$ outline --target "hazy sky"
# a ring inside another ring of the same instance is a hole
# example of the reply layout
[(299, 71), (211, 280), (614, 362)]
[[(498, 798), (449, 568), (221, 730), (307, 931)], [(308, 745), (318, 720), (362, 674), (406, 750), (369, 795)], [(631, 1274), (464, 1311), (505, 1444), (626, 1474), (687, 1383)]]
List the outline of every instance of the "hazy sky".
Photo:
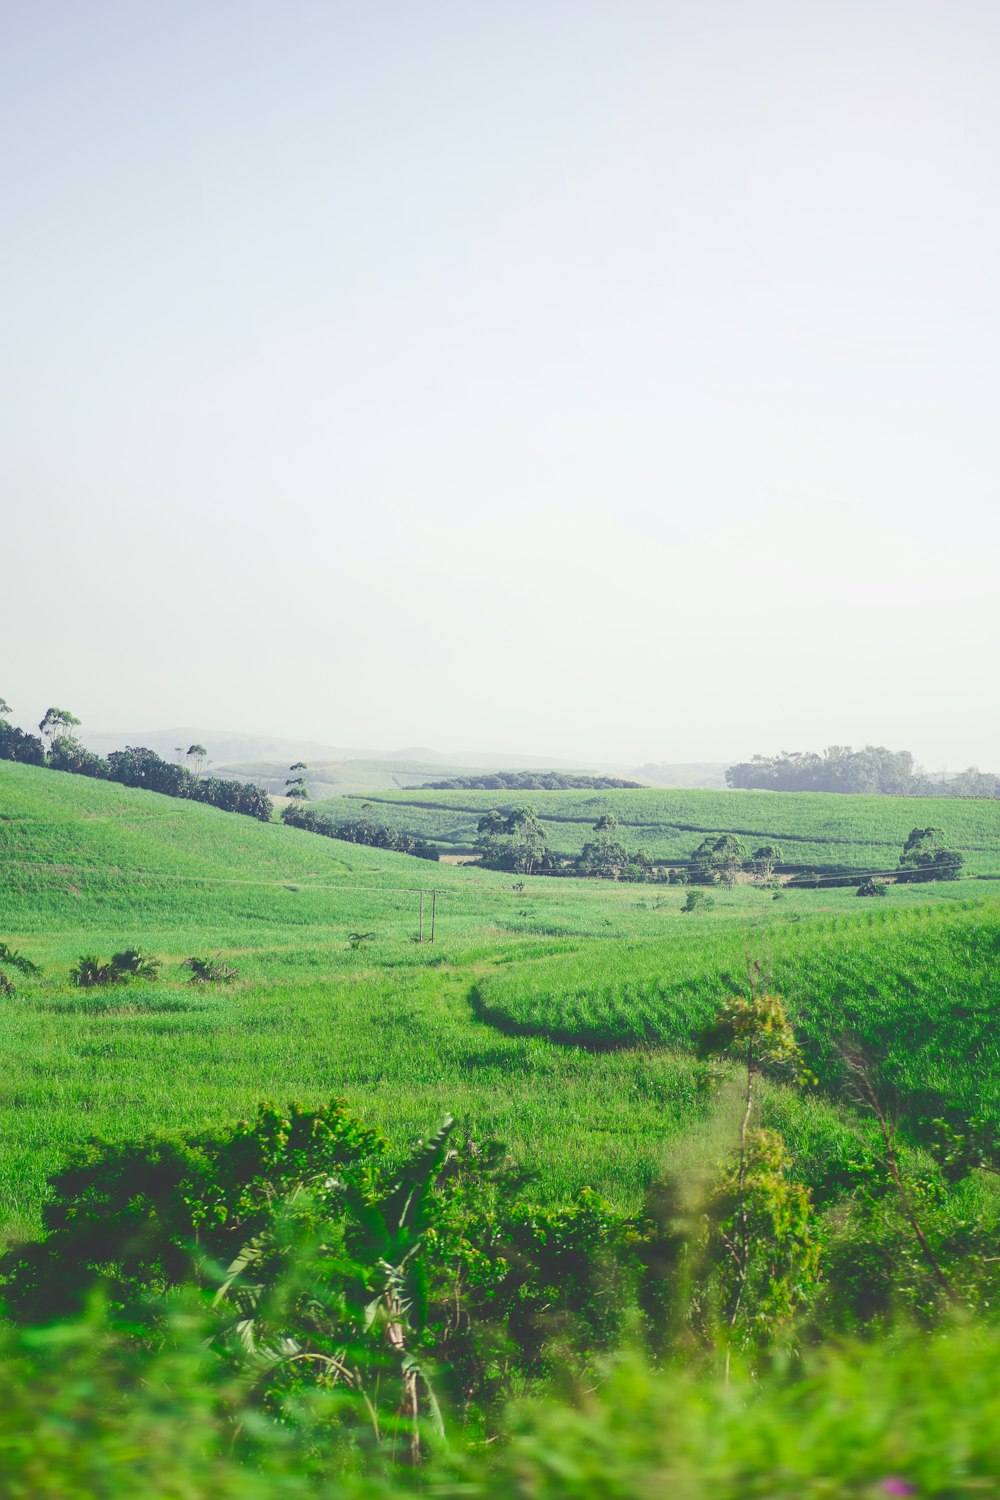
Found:
[(26, 724), (54, 701), (102, 730), (185, 723), (367, 745), (523, 749), (599, 760), (695, 759), (868, 741), (912, 749), (927, 766), (1000, 765), (998, 561), (1000, 557), (1000, 7), (995, 0), (601, 0), (159, 0), (4, 0), (0, 8), (0, 510), (0, 690)]

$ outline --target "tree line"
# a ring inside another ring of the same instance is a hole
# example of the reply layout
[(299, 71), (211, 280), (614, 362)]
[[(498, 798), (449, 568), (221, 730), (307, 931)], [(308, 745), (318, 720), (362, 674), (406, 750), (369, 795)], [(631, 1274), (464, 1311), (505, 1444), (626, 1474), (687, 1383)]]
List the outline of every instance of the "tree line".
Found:
[(303, 807), (300, 801), (291, 803), (283, 809), (281, 817), (284, 824), (327, 837), (349, 842), (411, 855), (434, 862), (441, 858), (437, 847), (424, 840), (393, 829), (368, 817), (368, 804), (363, 805), (361, 818), (348, 822), (339, 822), (328, 816)]
[[(33, 735), (0, 716), (0, 759), (76, 774), (201, 803), (269, 822), (273, 820), (273, 803), (265, 791), (251, 783), (203, 775), (205, 746), (179, 747), (177, 763), (165, 760), (150, 748), (129, 746), (104, 758), (87, 750), (73, 734), (81, 721), (67, 709), (49, 708)], [(300, 773), (308, 769), (301, 761), (289, 768), (293, 774), (286, 784), (290, 802), (281, 813), (284, 824), (332, 838), (438, 861), (440, 850), (426, 841), (392, 829), (370, 818), (370, 806), (364, 803), (361, 817), (353, 822), (339, 822), (301, 806), (308, 797), (307, 780)], [(10, 714), (10, 706), (0, 697), (0, 715)]]
[(74, 733), (81, 721), (68, 710), (50, 706), (38, 726), (38, 735), (24, 731), (5, 718), (13, 711), (4, 699), (0, 697), (0, 760), (38, 766), (203, 803), (269, 823), (274, 808), (268, 795), (252, 784), (200, 774), (207, 752), (198, 744), (181, 751), (178, 763), (166, 761), (150, 748), (128, 746), (103, 758), (83, 747)]
[[(614, 813), (605, 813), (593, 824), (592, 835), (578, 855), (569, 857), (549, 849), (545, 829), (533, 808), (524, 805), (506, 812), (491, 810), (477, 824), (476, 849), (483, 867), (526, 875), (566, 876), (655, 883), (735, 886), (741, 877), (749, 877), (765, 885), (779, 885), (776, 872), (783, 863), (783, 851), (777, 842), (747, 843), (734, 833), (709, 833), (683, 865), (654, 860), (645, 850), (628, 851), (622, 839), (619, 822)], [(965, 862), (963, 854), (947, 846), (943, 829), (933, 826), (913, 829), (902, 847), (894, 879), (899, 884), (957, 879)], [(885, 886), (860, 874), (827, 876), (808, 873), (794, 877), (795, 884), (816, 885), (827, 879), (840, 883), (856, 881), (865, 895), (884, 894)]]
[(516, 791), (539, 790), (588, 790), (641, 789), (641, 784), (633, 780), (602, 776), (563, 773), (555, 771), (498, 771), (480, 775), (460, 776), (427, 783), (416, 790), (509, 790)]
[(892, 751), (884, 747), (869, 745), (856, 751), (849, 746), (831, 746), (820, 754), (813, 752), (782, 752), (775, 756), (754, 755), (750, 761), (735, 764), (726, 770), (726, 784), (735, 789), (753, 789), (909, 796), (992, 798), (1000, 797), (1000, 776), (970, 767), (952, 777), (932, 778), (919, 770), (910, 751)]
[[(569, 858), (550, 849), (544, 827), (533, 808), (525, 805), (503, 813), (494, 809), (478, 821), (476, 847), (482, 866), (514, 873), (604, 879), (643, 883), (685, 883), (689, 880), (714, 883), (732, 863), (737, 849), (741, 852), (736, 868), (743, 868), (744, 846), (731, 836), (705, 840), (683, 870), (656, 860), (645, 850), (629, 851), (624, 844), (617, 816), (611, 812), (600, 815), (580, 853)], [(770, 845), (757, 851), (758, 856), (770, 855), (769, 874), (780, 853), (776, 846)]]
[(545, 831), (534, 809), (523, 805), (507, 812), (492, 810), (478, 821), (476, 844), (480, 864), (487, 868), (522, 874), (540, 874), (554, 876), (578, 876), (636, 881), (667, 878), (666, 872), (659, 873), (656, 864), (644, 850), (629, 854), (620, 838), (618, 819), (613, 813), (602, 815), (593, 826), (594, 836), (576, 857), (568, 858), (549, 849)]

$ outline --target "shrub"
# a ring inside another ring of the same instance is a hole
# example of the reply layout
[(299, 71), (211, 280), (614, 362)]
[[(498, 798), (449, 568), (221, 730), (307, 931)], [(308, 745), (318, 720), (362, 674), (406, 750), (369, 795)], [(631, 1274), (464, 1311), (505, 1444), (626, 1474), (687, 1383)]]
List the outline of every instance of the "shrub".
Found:
[(161, 961), (137, 949), (128, 949), (113, 955), (111, 962), (114, 971), (127, 979), (155, 980), (158, 976)]
[(103, 962), (94, 955), (83, 955), (70, 971), (70, 978), (73, 984), (82, 988), (88, 988), (107, 985), (123, 981), (125, 976), (116, 973), (111, 963)]
[(708, 896), (701, 890), (695, 889), (688, 892), (685, 902), (681, 909), (682, 912), (691, 912), (697, 910), (707, 910), (714, 906), (714, 898)]
[(888, 892), (888, 882), (871, 877), (860, 883), (855, 894), (860, 897), (885, 897)]
[(191, 956), (184, 962), (184, 966), (192, 971), (192, 976), (188, 983), (193, 984), (229, 982), (237, 977), (238, 971), (235, 967), (220, 960), (214, 960), (208, 957)]
[(0, 964), (4, 964), (14, 968), (27, 976), (39, 973), (39, 967), (25, 956), (19, 952), (10, 948), (8, 944), (0, 942)]
[(213, 1303), (218, 1349), (239, 1367), (250, 1357), (262, 1398), (337, 1385), (364, 1428), (376, 1404), (388, 1433), (401, 1408), (410, 1412), (434, 1397), (422, 1362), (434, 1360), (434, 1380), (461, 1402), (502, 1400), (514, 1371), (542, 1377), (570, 1356), (610, 1347), (620, 1335), (628, 1304), (627, 1220), (586, 1188), (568, 1206), (538, 1207), (523, 1198), (524, 1178), (497, 1145), (452, 1144), (453, 1122), (394, 1164), (383, 1160), (383, 1139), (335, 1101), (324, 1110), (262, 1105), (255, 1118), (221, 1130), (82, 1147), (50, 1183), (42, 1240), (13, 1248), (0, 1261), (8, 1314), (24, 1321), (80, 1312), (99, 1277), (114, 1309), (147, 1332), (162, 1322), (161, 1297), (190, 1282), (217, 1290)]
[(158, 976), (161, 961), (137, 949), (128, 949), (115, 954), (109, 962), (104, 962), (92, 955), (82, 956), (70, 972), (71, 981), (78, 987), (87, 988), (129, 983), (132, 979), (155, 980)]

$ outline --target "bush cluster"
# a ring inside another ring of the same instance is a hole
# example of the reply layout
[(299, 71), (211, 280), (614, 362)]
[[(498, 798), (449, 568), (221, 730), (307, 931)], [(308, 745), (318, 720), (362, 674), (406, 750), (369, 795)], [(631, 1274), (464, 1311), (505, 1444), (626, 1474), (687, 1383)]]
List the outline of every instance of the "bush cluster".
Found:
[(553, 791), (564, 790), (593, 790), (640, 789), (642, 784), (632, 780), (603, 776), (564, 773), (555, 771), (499, 771), (479, 775), (455, 777), (427, 783), (416, 790), (512, 790), (516, 791), (537, 790)]

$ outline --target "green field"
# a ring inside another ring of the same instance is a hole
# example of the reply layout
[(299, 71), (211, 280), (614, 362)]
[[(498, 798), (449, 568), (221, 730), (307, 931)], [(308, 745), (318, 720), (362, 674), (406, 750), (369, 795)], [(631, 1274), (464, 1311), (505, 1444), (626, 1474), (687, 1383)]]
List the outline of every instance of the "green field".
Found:
[[(401, 1143), (427, 1131), (449, 1109), (475, 1138), (499, 1137), (538, 1174), (538, 1194), (557, 1199), (591, 1183), (619, 1204), (634, 1205), (677, 1139), (709, 1110), (705, 1071), (690, 1049), (694, 1028), (731, 989), (748, 952), (773, 965), (818, 1062), (845, 1016), (880, 1046), (921, 1026), (921, 1044), (896, 1080), (912, 1114), (952, 1093), (966, 1107), (987, 1102), (996, 1080), (996, 1047), (987, 1028), (996, 1000), (997, 887), (986, 881), (896, 888), (875, 913), (849, 891), (793, 891), (775, 905), (770, 891), (747, 887), (719, 893), (711, 912), (682, 915), (683, 890), (535, 877), (516, 890), (510, 876), (424, 862), (117, 786), (6, 763), (0, 765), (0, 935), (44, 969), (3, 1002), (4, 1081), (0, 1093), (0, 1216), (11, 1233), (34, 1225), (45, 1176), (73, 1143), (88, 1135), (126, 1136), (232, 1118), (266, 1097), (317, 1102), (337, 1094)], [(864, 1129), (838, 1102), (830, 1069), (807, 1099), (773, 1086), (764, 1113), (817, 1163), (836, 1153), (843, 1132)], [(165, 964), (160, 981), (108, 992), (76, 990), (68, 981), (69, 966), (84, 952), (105, 955), (132, 944), (153, 951)], [(192, 988), (181, 962), (192, 954), (221, 954), (240, 968), (232, 985)], [(419, 888), (438, 888), (436, 942), (417, 944)], [(983, 805), (961, 805), (978, 824), (984, 851)], [(347, 944), (351, 931), (375, 934), (356, 951)]]
[(788, 865), (811, 868), (888, 869), (896, 867), (903, 842), (914, 826), (941, 826), (949, 846), (964, 853), (967, 874), (1000, 877), (1000, 802), (980, 799), (901, 798), (810, 793), (643, 789), (639, 790), (510, 793), (401, 791), (360, 797), (344, 796), (313, 804), (316, 809), (343, 821), (358, 817), (362, 800), (371, 802), (374, 816), (393, 828), (434, 842), (454, 853), (473, 850), (478, 820), (493, 807), (532, 806), (542, 821), (550, 848), (565, 855), (577, 854), (591, 835), (592, 824), (604, 813), (613, 812), (619, 818), (623, 840), (631, 853), (643, 849), (658, 860), (687, 859), (706, 836), (732, 831), (750, 841), (778, 842)]
[[(950, 910), (932, 908), (871, 912), (861, 924), (849, 917), (814, 918), (798, 927), (776, 923), (752, 944), (796, 1019), (799, 1037), (822, 1086), (833, 1093), (840, 1073), (834, 1046), (841, 1035), (858, 1039), (880, 1064), (881, 1077), (893, 1085), (899, 1105), (915, 1119), (946, 1115), (950, 1108), (966, 1114), (981, 1113), (1000, 1126), (1000, 1037), (996, 1036), (997, 975), (1000, 970), (1000, 910), (995, 903), (966, 902)], [(747, 933), (719, 927), (713, 934), (631, 945), (605, 945), (600, 951), (554, 957), (485, 978), (476, 989), (476, 1014), (511, 1032), (554, 1036), (591, 1045), (620, 1045), (639, 1042), (691, 1048), (718, 1006), (720, 973), (731, 975), (731, 989), (739, 988), (747, 944)], [(956, 1058), (973, 1059), (973, 1067), (955, 1068)]]

